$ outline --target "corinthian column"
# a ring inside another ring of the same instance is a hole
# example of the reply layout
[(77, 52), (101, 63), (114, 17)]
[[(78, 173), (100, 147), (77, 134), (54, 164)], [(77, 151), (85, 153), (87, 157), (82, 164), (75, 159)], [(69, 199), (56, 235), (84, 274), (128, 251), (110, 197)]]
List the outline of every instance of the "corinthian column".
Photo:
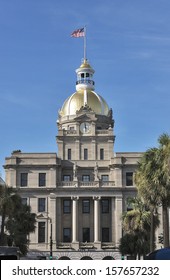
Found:
[(100, 197), (96, 197), (98, 196), (94, 197), (93, 196), (94, 202), (94, 242), (95, 244), (98, 248), (99, 250), (101, 247), (101, 242), (99, 240), (99, 219), (100, 215), (99, 206)]
[(75, 247), (76, 250), (78, 245), (77, 236), (77, 219), (78, 221), (77, 216), (77, 209), (78, 201), (78, 197), (76, 196), (77, 197), (72, 197), (72, 244), (75, 244), (76, 249)]

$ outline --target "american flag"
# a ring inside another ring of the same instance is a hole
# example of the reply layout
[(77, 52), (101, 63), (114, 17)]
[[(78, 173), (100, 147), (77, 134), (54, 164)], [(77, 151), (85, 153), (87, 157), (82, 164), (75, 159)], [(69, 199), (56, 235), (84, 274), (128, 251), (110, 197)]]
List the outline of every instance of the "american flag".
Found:
[(80, 37), (84, 37), (85, 35), (84, 28), (79, 28), (81, 29), (78, 29), (74, 31), (71, 33), (71, 37), (77, 37), (75, 38)]

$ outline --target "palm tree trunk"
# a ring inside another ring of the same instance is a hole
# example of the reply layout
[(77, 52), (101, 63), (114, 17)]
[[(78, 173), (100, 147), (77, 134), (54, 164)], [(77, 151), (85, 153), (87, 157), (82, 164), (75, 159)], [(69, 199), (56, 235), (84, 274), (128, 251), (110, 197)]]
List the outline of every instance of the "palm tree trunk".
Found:
[(164, 247), (168, 247), (169, 245), (169, 214), (168, 209), (166, 201), (164, 204), (163, 202), (162, 208), (163, 212), (162, 216), (163, 214), (163, 235)]
[(155, 242), (154, 238), (155, 240), (154, 225), (154, 216), (153, 212), (154, 214), (154, 210), (152, 207), (151, 212), (151, 221), (150, 236), (150, 252), (154, 251), (154, 240)]

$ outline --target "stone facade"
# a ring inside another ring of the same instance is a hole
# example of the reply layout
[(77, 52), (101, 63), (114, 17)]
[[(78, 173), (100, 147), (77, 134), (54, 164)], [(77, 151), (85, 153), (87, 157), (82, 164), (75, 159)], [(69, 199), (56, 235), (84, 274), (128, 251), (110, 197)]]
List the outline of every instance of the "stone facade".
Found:
[[(80, 259), (84, 258), (99, 259), (109, 258), (120, 259), (120, 254), (118, 248), (120, 239), (122, 235), (122, 229), (121, 218), (122, 212), (127, 210), (127, 198), (132, 197), (136, 195), (136, 189), (133, 180), (133, 174), (142, 153), (114, 153), (114, 146), (115, 137), (114, 132), (114, 122), (112, 114), (112, 110), (108, 108), (107, 104), (101, 96), (94, 92), (94, 83), (91, 76), (94, 72), (89, 64), (85, 61), (77, 70), (77, 81), (76, 86), (77, 92), (67, 99), (59, 113), (57, 122), (58, 130), (58, 134), (56, 138), (58, 146), (58, 154), (54, 153), (23, 153), (20, 151), (15, 151), (5, 160), (6, 181), (7, 185), (18, 188), (23, 199), (23, 203), (27, 203), (31, 206), (32, 212), (36, 213), (37, 217), (37, 223), (35, 232), (29, 235), (30, 241), (29, 249), (36, 254), (50, 255), (52, 250), (53, 256), (62, 259)], [(88, 76), (88, 80), (83, 78)]]

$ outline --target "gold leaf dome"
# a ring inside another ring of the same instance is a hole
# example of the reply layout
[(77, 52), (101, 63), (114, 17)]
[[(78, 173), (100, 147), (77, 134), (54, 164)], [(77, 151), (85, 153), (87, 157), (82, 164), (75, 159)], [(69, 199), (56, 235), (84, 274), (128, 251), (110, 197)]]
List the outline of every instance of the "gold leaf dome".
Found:
[[(76, 115), (76, 111), (80, 110), (81, 107), (84, 106), (84, 90), (79, 90), (66, 99), (59, 113), (60, 113), (61, 116)], [(87, 90), (87, 105), (97, 114), (101, 115), (105, 115), (107, 116), (109, 112), (109, 108), (105, 100), (100, 95), (95, 92), (91, 90)]]

